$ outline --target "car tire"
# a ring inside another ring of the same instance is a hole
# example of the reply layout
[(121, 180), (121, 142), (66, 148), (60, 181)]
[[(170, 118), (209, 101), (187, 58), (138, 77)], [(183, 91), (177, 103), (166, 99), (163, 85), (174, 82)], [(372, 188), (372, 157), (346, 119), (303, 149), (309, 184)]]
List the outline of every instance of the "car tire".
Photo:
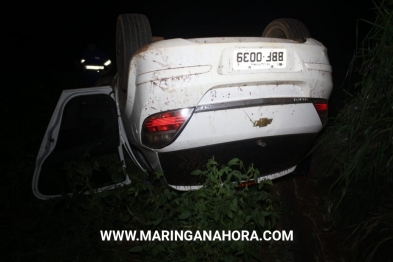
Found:
[(295, 19), (284, 18), (274, 20), (268, 24), (263, 32), (262, 37), (276, 38), (287, 39), (293, 40), (300, 43), (306, 42), (306, 38), (311, 38), (310, 34), (306, 26), (300, 21)]
[(132, 55), (143, 46), (152, 42), (152, 37), (150, 24), (148, 18), (142, 14), (122, 14), (118, 16), (116, 28), (116, 54), (118, 77), (119, 102), (122, 109), (126, 103), (128, 87), (128, 78), (130, 62)]

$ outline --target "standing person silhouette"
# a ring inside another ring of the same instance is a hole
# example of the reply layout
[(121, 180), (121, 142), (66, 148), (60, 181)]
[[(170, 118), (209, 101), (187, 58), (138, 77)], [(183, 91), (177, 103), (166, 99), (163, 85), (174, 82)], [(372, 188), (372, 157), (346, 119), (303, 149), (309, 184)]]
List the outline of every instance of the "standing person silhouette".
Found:
[(94, 86), (97, 81), (111, 70), (112, 64), (106, 53), (100, 49), (96, 48), (96, 43), (92, 42), (87, 45), (87, 49), (82, 52), (80, 63), (80, 67), (84, 70), (84, 83), (85, 87), (89, 87)]

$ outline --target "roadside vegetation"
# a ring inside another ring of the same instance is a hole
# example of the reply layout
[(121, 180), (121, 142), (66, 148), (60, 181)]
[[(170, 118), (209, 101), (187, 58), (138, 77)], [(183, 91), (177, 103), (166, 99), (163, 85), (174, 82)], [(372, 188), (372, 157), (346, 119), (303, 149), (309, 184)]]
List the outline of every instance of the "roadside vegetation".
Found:
[[(4, 118), (4, 137), (8, 137), (2, 141), (2, 161), (0, 167), (1, 176), (0, 219), (1, 252), (7, 261), (201, 261), (205, 260), (220, 261), (251, 261), (265, 257), (282, 257), (287, 255), (281, 251), (277, 252), (276, 243), (264, 242), (223, 241), (207, 242), (155, 241), (149, 242), (125, 241), (101, 241), (100, 230), (220, 230), (255, 230), (260, 234), (265, 230), (274, 230), (279, 213), (277, 201), (270, 194), (273, 189), (271, 181), (265, 181), (258, 186), (246, 187), (237, 187), (236, 181), (240, 179), (253, 178), (259, 172), (252, 167), (244, 167), (239, 159), (234, 159), (228, 163), (217, 163), (214, 159), (210, 159), (203, 170), (194, 172), (193, 175), (207, 176), (205, 187), (201, 190), (181, 193), (161, 186), (159, 178), (148, 176), (135, 167), (131, 161), (127, 159), (127, 171), (132, 181), (131, 185), (97, 194), (86, 195), (77, 193), (72, 197), (67, 197), (45, 201), (36, 199), (31, 192), (31, 181), (34, 171), (36, 154), (58, 98), (63, 89), (81, 86), (80, 76), (72, 73), (61, 75), (51, 72), (51, 77), (42, 79), (39, 71), (31, 75), (23, 90), (24, 94), (20, 101), (32, 110), (21, 111), (17, 104), (8, 103), (2, 113), (9, 116), (19, 116)], [(77, 188), (87, 191), (92, 190), (88, 179), (93, 171), (104, 167), (97, 164), (97, 160), (86, 154), (79, 159), (67, 163), (64, 167), (76, 184)], [(117, 166), (110, 166), (114, 173), (123, 172), (122, 164), (119, 160)], [(58, 79), (68, 79), (63, 82)]]
[[(205, 230), (217, 231), (240, 230), (256, 231), (260, 238), (264, 230), (273, 230), (278, 216), (273, 197), (268, 193), (272, 186), (272, 181), (265, 181), (254, 187), (237, 187), (240, 180), (255, 178), (259, 173), (252, 166), (245, 168), (239, 159), (234, 159), (225, 165), (221, 165), (210, 158), (204, 171), (198, 170), (191, 175), (206, 176), (206, 183), (202, 189), (188, 192), (177, 192), (159, 185), (159, 176), (149, 180), (143, 172), (132, 168), (126, 171), (131, 175), (132, 185), (96, 194), (75, 193), (73, 197), (66, 197), (46, 201), (34, 200), (29, 195), (21, 202), (19, 210), (13, 211), (5, 207), (4, 211), (13, 221), (5, 221), (9, 228), (5, 229), (7, 239), (4, 252), (10, 255), (9, 261), (202, 261), (206, 260), (221, 261), (258, 260), (272, 252), (272, 243), (253, 241), (140, 241), (101, 241), (100, 230), (137, 230), (152, 231), (171, 230), (184, 231), (188, 230), (193, 232)], [(65, 166), (70, 176), (78, 175), (84, 179), (84, 185), (80, 184), (83, 179), (78, 179), (78, 186), (82, 186), (86, 192), (90, 192), (89, 178), (93, 171), (101, 168), (95, 159), (87, 154)], [(122, 170), (122, 165), (119, 160), (117, 172)], [(15, 204), (14, 200), (10, 200), (8, 206)], [(132, 167), (132, 163), (127, 164)]]
[(323, 183), (329, 183), (328, 196), (328, 202), (333, 211), (331, 218), (337, 229), (342, 230), (348, 236), (345, 247), (355, 261), (386, 261), (386, 253), (392, 255), (393, 235), (393, 67), (393, 0), (383, 0), (375, 3), (376, 21), (359, 20), (358, 27), (371, 26), (371, 29), (364, 39), (359, 43), (349, 71), (348, 99), (331, 126), (327, 128), (318, 142), (319, 151), (325, 153), (324, 164), (326, 172)]

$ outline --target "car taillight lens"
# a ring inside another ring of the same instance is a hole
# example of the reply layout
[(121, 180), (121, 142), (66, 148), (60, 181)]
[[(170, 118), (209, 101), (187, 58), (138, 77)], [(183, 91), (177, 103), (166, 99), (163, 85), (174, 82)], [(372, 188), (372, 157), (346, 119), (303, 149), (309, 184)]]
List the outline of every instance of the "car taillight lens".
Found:
[(143, 144), (149, 147), (157, 149), (162, 148), (168, 145), (174, 141), (186, 124), (193, 112), (195, 108), (185, 108), (183, 109), (163, 112), (152, 115), (145, 119), (142, 129), (142, 140)]
[(256, 184), (254, 180), (250, 180), (252, 181), (246, 181), (242, 182), (237, 186), (242, 187), (251, 186)]
[(318, 113), (321, 120), (323, 126), (325, 126), (327, 122), (328, 118), (328, 101), (324, 99), (313, 99), (313, 102), (314, 106)]

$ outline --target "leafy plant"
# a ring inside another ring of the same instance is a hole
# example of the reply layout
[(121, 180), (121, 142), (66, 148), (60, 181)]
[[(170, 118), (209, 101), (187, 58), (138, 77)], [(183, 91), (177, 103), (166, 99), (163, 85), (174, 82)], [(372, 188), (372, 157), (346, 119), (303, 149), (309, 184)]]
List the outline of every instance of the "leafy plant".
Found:
[[(251, 166), (245, 169), (240, 159), (233, 159), (226, 165), (221, 166), (213, 159), (208, 160), (205, 171), (197, 170), (190, 175), (198, 175), (206, 177), (206, 182), (201, 189), (182, 193), (177, 193), (164, 188), (159, 189), (161, 193), (157, 194), (157, 188), (147, 188), (150, 192), (149, 196), (145, 201), (145, 212), (139, 215), (134, 213), (131, 214), (139, 230), (184, 230), (188, 230), (193, 232), (202, 231), (245, 230), (251, 231), (255, 230), (261, 234), (265, 230), (269, 230), (274, 227), (278, 215), (271, 197), (264, 189), (267, 185), (272, 185), (272, 182), (267, 180), (254, 187), (239, 187), (239, 182), (257, 178), (260, 172)], [(201, 261), (205, 260), (224, 261), (235, 261), (240, 257), (248, 258), (253, 257), (257, 259), (261, 257), (260, 251), (261, 242), (223, 241), (198, 241), (182, 242), (174, 241), (154, 242), (141, 242), (139, 246), (135, 246), (129, 251), (139, 253), (143, 251), (144, 259), (163, 261)], [(132, 194), (139, 195), (138, 187), (133, 187), (128, 191)], [(236, 179), (236, 183), (232, 182), (232, 178)], [(128, 210), (133, 210), (131, 205)]]
[[(253, 187), (247, 185), (259, 176), (259, 171), (252, 166), (245, 168), (239, 159), (233, 159), (225, 165), (221, 165), (213, 159), (207, 160), (206, 169), (194, 171), (191, 175), (206, 177), (206, 182), (201, 189), (187, 192), (178, 192), (162, 186), (157, 186), (157, 182), (163, 177), (159, 174), (148, 182), (147, 175), (130, 168), (126, 170), (131, 175), (132, 184), (114, 190), (95, 193), (92, 178), (94, 172), (104, 169), (116, 173), (123, 169), (123, 164), (111, 158), (98, 159), (85, 154), (78, 159), (65, 163), (65, 169), (69, 177), (69, 183), (75, 183), (73, 197), (67, 196), (44, 203), (45, 217), (40, 217), (40, 224), (47, 228), (40, 239), (39, 244), (35, 241), (38, 237), (33, 235), (26, 240), (28, 249), (38, 244), (41, 251), (32, 253), (40, 260), (49, 261), (58, 256), (57, 261), (81, 260), (86, 261), (117, 261), (121, 260), (162, 261), (199, 261), (207, 260), (222, 261), (259, 260), (271, 247), (272, 243), (265, 241), (210, 241), (108, 241), (101, 241), (100, 230), (129, 230), (158, 232), (163, 231), (188, 231), (193, 233), (207, 231), (216, 232), (242, 230), (248, 231), (251, 239), (252, 232), (256, 231), (258, 240), (264, 230), (273, 230), (278, 216), (275, 203), (268, 191), (272, 184), (271, 180), (266, 180)], [(19, 262), (30, 258), (28, 253), (20, 253), (14, 259)], [(243, 188), (238, 186), (241, 181), (248, 181)], [(127, 163), (127, 167), (133, 167), (132, 163)], [(79, 194), (87, 191), (91, 194)], [(55, 236), (50, 234), (55, 229)]]

